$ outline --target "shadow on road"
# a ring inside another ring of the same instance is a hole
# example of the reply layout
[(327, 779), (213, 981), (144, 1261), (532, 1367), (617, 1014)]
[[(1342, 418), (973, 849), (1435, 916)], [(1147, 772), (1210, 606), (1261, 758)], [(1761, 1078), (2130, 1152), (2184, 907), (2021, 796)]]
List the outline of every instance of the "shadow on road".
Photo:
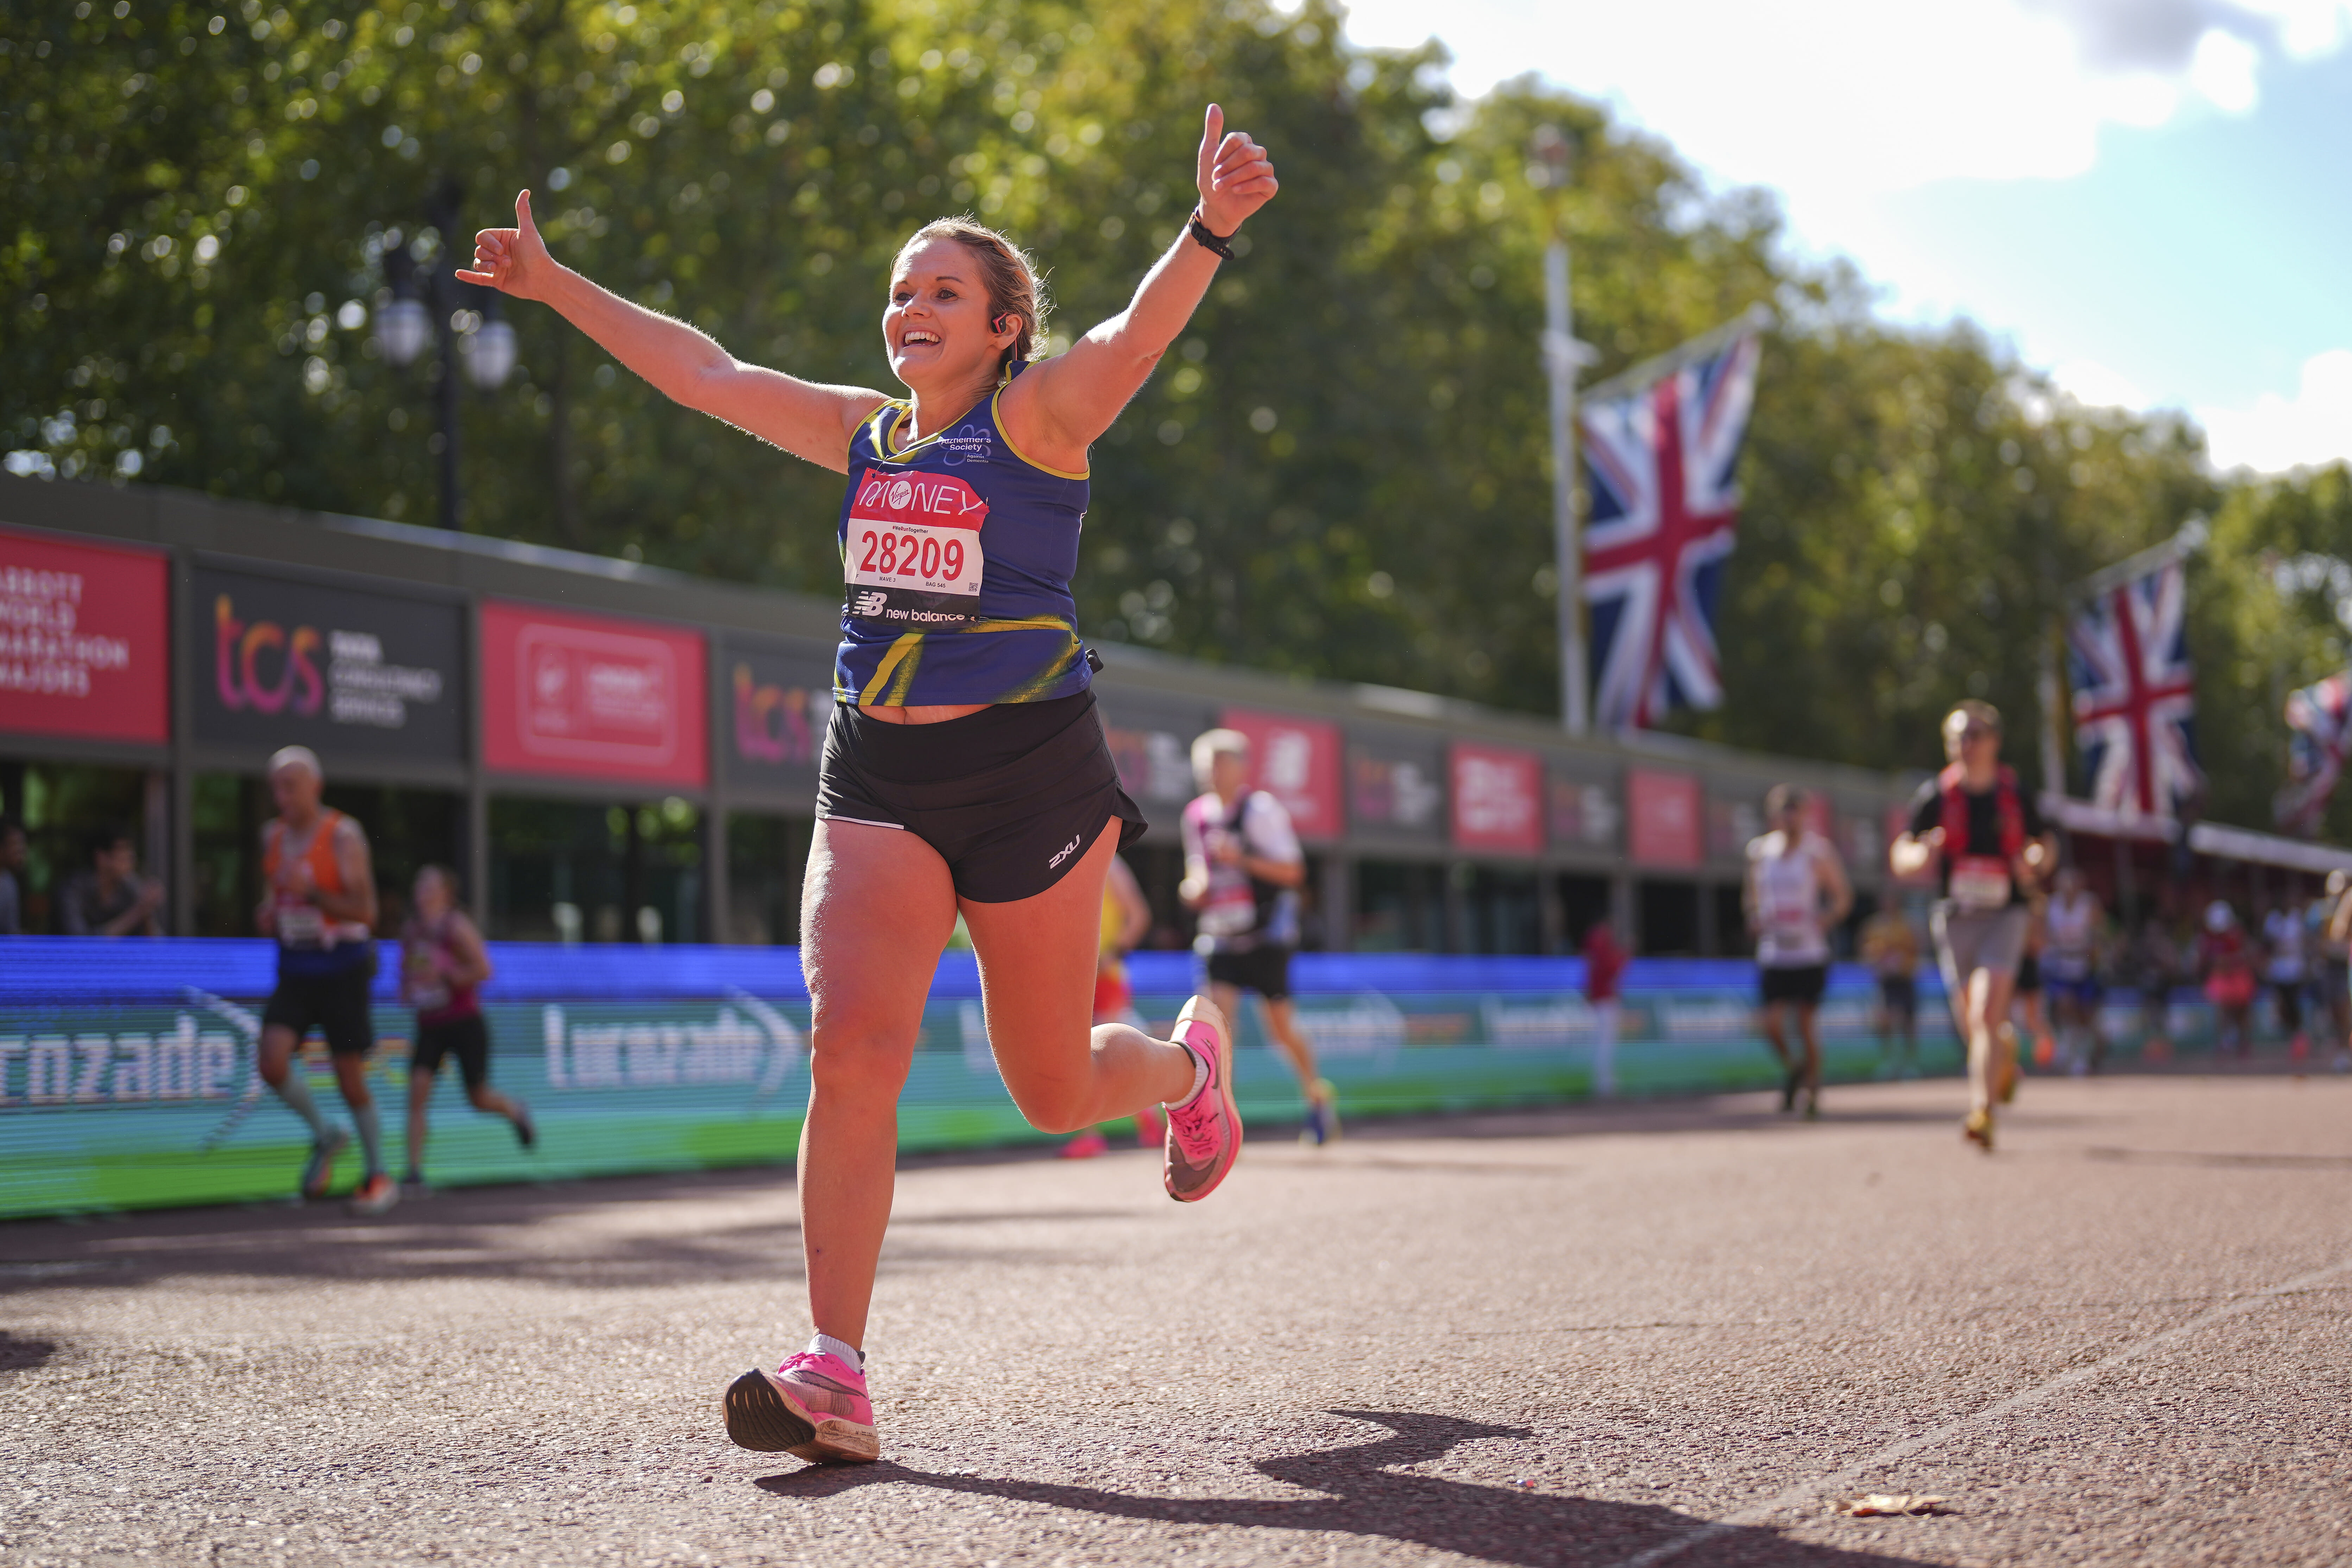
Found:
[[(1271, 1479), (1326, 1495), (1302, 1500), (1150, 1498), (1070, 1485), (919, 1471), (887, 1461), (866, 1466), (815, 1466), (754, 1483), (779, 1497), (815, 1500), (865, 1486), (895, 1483), (1055, 1507), (1115, 1519), (1346, 1534), (1407, 1543), (1523, 1568), (1582, 1568), (1618, 1563), (1700, 1532), (1707, 1522), (1663, 1507), (1566, 1497), (1396, 1472), (1394, 1468), (1428, 1462), (1467, 1440), (1534, 1437), (1532, 1430), (1414, 1413), (1334, 1410), (1331, 1414), (1379, 1424), (1391, 1434), (1371, 1443), (1255, 1461)], [(1768, 1529), (1739, 1528), (1715, 1532), (1677, 1561), (1692, 1564), (1887, 1564), (1908, 1560), (1795, 1542)]]
[(22, 1337), (0, 1331), (0, 1374), (35, 1369), (44, 1364), (57, 1350), (56, 1343), (47, 1339)]

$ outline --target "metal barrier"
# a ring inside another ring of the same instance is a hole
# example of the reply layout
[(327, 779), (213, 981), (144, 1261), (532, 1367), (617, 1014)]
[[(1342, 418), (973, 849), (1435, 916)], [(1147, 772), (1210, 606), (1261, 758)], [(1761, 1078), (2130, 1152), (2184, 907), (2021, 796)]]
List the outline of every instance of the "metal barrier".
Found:
[[(267, 1199), (290, 1195), (308, 1145), (302, 1129), (259, 1082), (255, 1064), (260, 1010), (274, 983), (274, 949), (264, 941), (23, 938), (0, 943), (0, 1217)], [(493, 1039), (492, 1083), (530, 1103), (541, 1132), (536, 1153), (520, 1151), (503, 1122), (472, 1113), (457, 1088), (437, 1084), (429, 1174), (443, 1186), (790, 1161), (805, 1102), (808, 998), (793, 947), (492, 945), (498, 972), (484, 998)], [(1592, 1093), (1595, 1016), (1583, 998), (1580, 959), (1306, 954), (1293, 967), (1299, 1018), (1352, 1116), (1571, 1102)], [(1779, 1077), (1755, 1030), (1753, 967), (1731, 960), (1636, 960), (1628, 972), (1614, 1070), (1617, 1094), (1637, 1096), (1768, 1087)], [(991, 1060), (972, 956), (952, 949), (940, 958), (900, 1114), (902, 1146), (917, 1151), (1042, 1140), (1013, 1106)], [(1865, 971), (1837, 967), (1822, 1014), (1827, 1077), (1852, 1082), (1883, 1071), (1871, 1027), (1872, 986)], [(1235, 1085), (1255, 1137), (1287, 1137), (1302, 1108), (1295, 1081), (1265, 1045), (1255, 1009), (1241, 1023)], [(398, 1005), (389, 962), (374, 981), (378, 1043), (370, 1068), (390, 1158), (402, 1164), (410, 1014)], [(1139, 1011), (1154, 1025), (1170, 1021), (1194, 982), (1189, 954), (1140, 953), (1130, 963)], [(1959, 1058), (1933, 975), (1922, 975), (1923, 1070), (1954, 1071)], [(324, 1052), (313, 1042), (302, 1059), (321, 1108), (345, 1117)], [(2210, 1032), (2200, 1004), (2176, 1008), (2176, 1039)], [(341, 1185), (356, 1179), (356, 1154), (345, 1155)]]

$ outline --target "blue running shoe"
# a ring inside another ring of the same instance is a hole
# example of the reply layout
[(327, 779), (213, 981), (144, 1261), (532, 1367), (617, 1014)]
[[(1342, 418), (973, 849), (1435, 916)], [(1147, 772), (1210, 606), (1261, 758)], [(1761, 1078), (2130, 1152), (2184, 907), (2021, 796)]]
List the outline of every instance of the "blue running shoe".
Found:
[(314, 1201), (324, 1197), (331, 1182), (335, 1157), (350, 1144), (350, 1134), (339, 1125), (331, 1125), (325, 1135), (316, 1140), (300, 1178), (299, 1190), (302, 1198)]

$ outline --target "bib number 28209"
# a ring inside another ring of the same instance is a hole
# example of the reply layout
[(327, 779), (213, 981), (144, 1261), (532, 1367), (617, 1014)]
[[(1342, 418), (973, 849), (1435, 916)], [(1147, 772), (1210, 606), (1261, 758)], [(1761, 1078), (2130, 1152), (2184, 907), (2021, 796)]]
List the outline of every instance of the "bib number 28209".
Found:
[(907, 631), (951, 629), (977, 619), (985, 563), (981, 530), (988, 507), (962, 479), (929, 474), (883, 475), (861, 472), (852, 500), (843, 542), (847, 609), (853, 616)]

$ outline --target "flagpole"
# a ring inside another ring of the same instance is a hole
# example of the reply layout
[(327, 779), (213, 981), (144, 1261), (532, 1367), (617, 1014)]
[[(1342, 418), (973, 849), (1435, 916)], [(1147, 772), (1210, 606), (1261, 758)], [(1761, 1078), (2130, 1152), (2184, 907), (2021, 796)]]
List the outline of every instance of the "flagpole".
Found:
[(1570, 299), (1570, 257), (1565, 241), (1555, 234), (1546, 251), (1546, 330), (1543, 341), (1549, 376), (1553, 468), (1558, 634), (1559, 642), (1564, 726), (1569, 735), (1581, 737), (1589, 730), (1587, 652), (1581, 626), (1582, 574), (1580, 538), (1575, 505), (1576, 449), (1575, 434), (1576, 380), (1583, 346), (1572, 338)]
[(1570, 257), (1559, 204), (1569, 182), (1569, 144), (1558, 126), (1539, 125), (1531, 141), (1538, 183), (1552, 191), (1551, 233), (1545, 255), (1546, 323), (1540, 348), (1549, 384), (1549, 437), (1554, 473), (1553, 497), (1557, 632), (1559, 639), (1563, 726), (1569, 735), (1581, 737), (1588, 732), (1589, 680), (1581, 621), (1582, 582), (1580, 532), (1576, 509), (1577, 463), (1575, 432), (1578, 370), (1598, 359), (1597, 352), (1573, 337), (1570, 282)]

